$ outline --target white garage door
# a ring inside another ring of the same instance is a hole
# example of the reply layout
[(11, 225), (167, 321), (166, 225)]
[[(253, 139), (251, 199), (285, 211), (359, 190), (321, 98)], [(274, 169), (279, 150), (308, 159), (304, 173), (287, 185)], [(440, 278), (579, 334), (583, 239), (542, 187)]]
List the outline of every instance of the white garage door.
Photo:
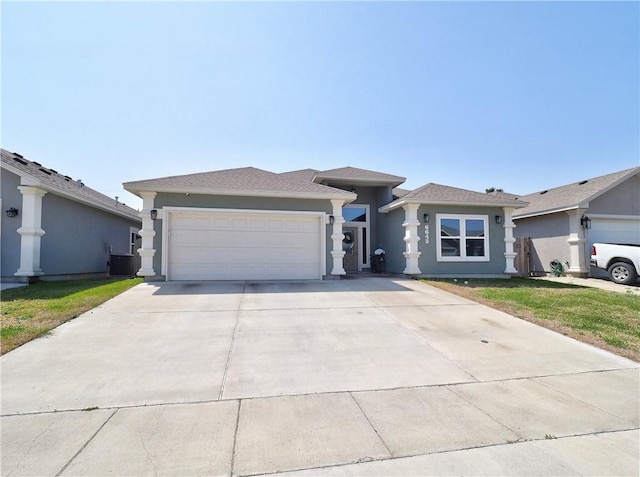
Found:
[(592, 227), (588, 232), (588, 236), (589, 246), (595, 242), (610, 243), (640, 243), (640, 220), (635, 219), (603, 218), (597, 217), (592, 217)]
[[(592, 227), (588, 232), (587, 257), (590, 256), (591, 247), (595, 242), (608, 243), (640, 243), (640, 220), (631, 218), (608, 218), (592, 216)], [(606, 271), (594, 267), (590, 267), (590, 275), (596, 277), (603, 277), (607, 275)]]
[(323, 256), (321, 248), (321, 219), (320, 215), (299, 214), (251, 213), (229, 212), (193, 212), (175, 211), (168, 214), (168, 231), (167, 276), (169, 280), (242, 280), (253, 279), (260, 280), (283, 279), (320, 279), (322, 275), (321, 261)]

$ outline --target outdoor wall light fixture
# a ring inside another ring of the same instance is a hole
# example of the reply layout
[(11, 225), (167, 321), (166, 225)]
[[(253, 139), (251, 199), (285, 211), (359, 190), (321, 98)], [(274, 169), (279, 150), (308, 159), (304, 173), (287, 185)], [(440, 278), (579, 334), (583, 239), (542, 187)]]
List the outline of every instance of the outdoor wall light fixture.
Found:
[(495, 218), (495, 223), (498, 224), (502, 224), (503, 222), (503, 217), (500, 215), (496, 215)]
[(585, 229), (591, 229), (591, 219), (587, 216), (583, 214), (580, 220), (580, 222), (581, 226)]
[(428, 216), (430, 215), (426, 213), (424, 214), (423, 215), (423, 221), (425, 224), (429, 223), (430, 216)]
[(155, 209), (154, 209), (150, 211), (150, 217), (152, 220), (156, 220), (157, 219), (157, 215), (158, 211)]
[(6, 213), (9, 218), (13, 218), (17, 216), (18, 216), (18, 209), (14, 208), (16, 207), (11, 207), (10, 209), (6, 210)]
[(329, 221), (330, 225), (334, 225), (335, 221), (335, 219), (334, 215), (330, 215), (329, 217)]

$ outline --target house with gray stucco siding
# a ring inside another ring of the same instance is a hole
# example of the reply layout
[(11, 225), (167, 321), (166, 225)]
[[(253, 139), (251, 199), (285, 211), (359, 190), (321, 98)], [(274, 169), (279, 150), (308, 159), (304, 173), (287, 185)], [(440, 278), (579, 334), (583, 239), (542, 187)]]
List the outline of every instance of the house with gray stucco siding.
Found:
[[(406, 178), (390, 174), (350, 167), (322, 171), (308, 168), (279, 174), (246, 166), (242, 168), (127, 182), (124, 188), (143, 199), (141, 265), (138, 274), (152, 280), (243, 280), (335, 278), (376, 269), (411, 276), (509, 276), (515, 273), (513, 243), (513, 211), (526, 205), (522, 200), (432, 184), (410, 191), (400, 188)], [(385, 260), (379, 263), (382, 250)]]
[(119, 255), (135, 256), (137, 235), (141, 222), (137, 211), (92, 189), (79, 181), (17, 154), (2, 150), (1, 155), (2, 172), (1, 177), (0, 233), (1, 245), (0, 267), (3, 282), (17, 281), (50, 280), (104, 276), (109, 274), (111, 257)]
[(531, 246), (530, 253), (530, 267), (534, 275), (542, 275), (550, 272), (550, 262), (556, 260), (569, 263), (568, 273), (577, 276), (604, 276), (605, 272), (589, 266), (590, 249), (594, 242), (640, 244), (640, 166), (629, 169), (580, 181), (559, 187), (521, 196), (520, 200), (528, 202), (527, 206), (517, 210), (513, 217), (516, 225), (515, 236), (529, 238)]

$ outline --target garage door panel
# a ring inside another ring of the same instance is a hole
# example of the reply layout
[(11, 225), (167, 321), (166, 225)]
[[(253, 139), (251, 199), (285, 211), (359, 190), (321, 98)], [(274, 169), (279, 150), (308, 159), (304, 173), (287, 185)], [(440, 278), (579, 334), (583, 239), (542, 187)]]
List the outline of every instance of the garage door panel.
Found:
[(285, 215), (252, 213), (190, 212), (172, 212), (169, 217), (168, 278), (174, 280), (202, 280), (287, 279), (317, 279), (321, 277), (321, 262), (324, 258), (321, 249), (321, 237), (322, 229), (320, 217), (316, 215)]
[(640, 220), (626, 219), (627, 220), (615, 219), (592, 218), (592, 228), (588, 231), (590, 243), (598, 242), (611, 243), (640, 243)]

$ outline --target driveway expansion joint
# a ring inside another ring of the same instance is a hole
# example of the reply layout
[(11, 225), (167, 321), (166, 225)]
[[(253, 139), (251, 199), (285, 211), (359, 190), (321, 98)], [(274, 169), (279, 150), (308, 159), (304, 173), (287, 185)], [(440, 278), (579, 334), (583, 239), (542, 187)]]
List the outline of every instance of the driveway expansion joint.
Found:
[(113, 412), (109, 416), (89, 438), (80, 448), (68, 461), (60, 470), (55, 476), (58, 477), (64, 473), (64, 472), (71, 464), (82, 452), (95, 438), (107, 424), (115, 415), (118, 411), (117, 409)]
[(223, 394), (224, 392), (232, 355), (234, 347), (238, 333), (240, 316), (242, 307), (242, 301), (245, 295), (247, 285), (248, 284), (244, 283), (240, 296), (240, 300), (237, 307), (232, 337), (228, 352), (218, 397), (218, 400), (222, 400)]
[(371, 421), (369, 417), (363, 409), (359, 402), (355, 398), (352, 392), (348, 392), (349, 395), (356, 405), (366, 420), (377, 436), (380, 441), (383, 445), (389, 454), (389, 456), (395, 455), (388, 445), (382, 437), (374, 425)]

